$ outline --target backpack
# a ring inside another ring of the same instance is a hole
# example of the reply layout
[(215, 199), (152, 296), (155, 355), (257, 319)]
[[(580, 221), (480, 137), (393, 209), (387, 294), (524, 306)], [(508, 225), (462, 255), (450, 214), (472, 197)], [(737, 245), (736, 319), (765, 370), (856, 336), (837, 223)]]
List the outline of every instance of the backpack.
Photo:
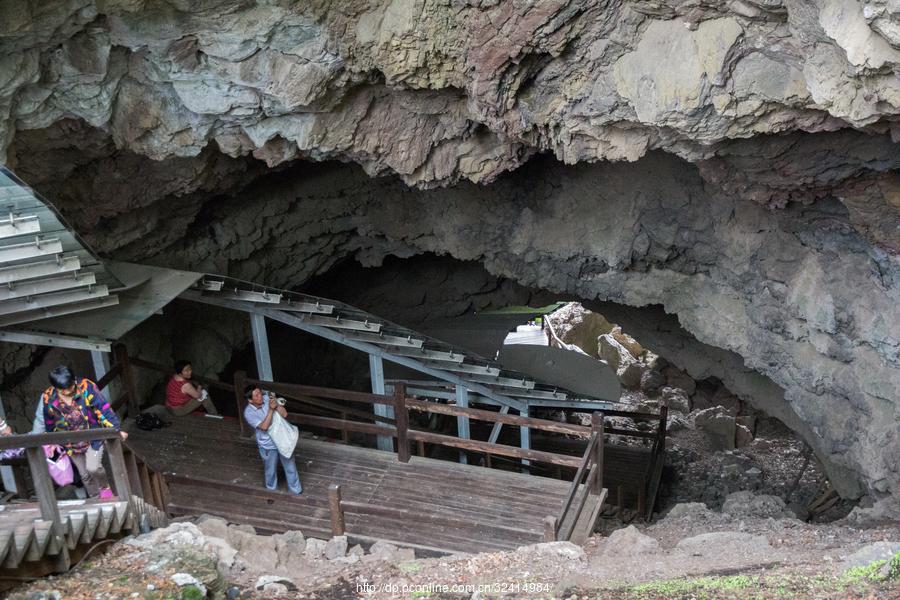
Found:
[(171, 424), (162, 420), (156, 414), (150, 413), (141, 413), (135, 420), (135, 424), (139, 429), (149, 431), (163, 428), (168, 426)]

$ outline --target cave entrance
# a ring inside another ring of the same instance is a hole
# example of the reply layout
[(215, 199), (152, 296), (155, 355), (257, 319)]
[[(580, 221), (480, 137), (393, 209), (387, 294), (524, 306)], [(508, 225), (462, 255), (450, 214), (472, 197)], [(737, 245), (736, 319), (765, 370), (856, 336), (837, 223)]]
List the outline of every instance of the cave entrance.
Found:
[[(668, 405), (670, 442), (661, 498), (663, 506), (683, 502), (704, 502), (712, 508), (721, 508), (730, 494), (746, 491), (779, 498), (785, 510), (802, 518), (827, 521), (844, 515), (852, 506), (834, 494), (823, 466), (786, 417), (768, 410), (784, 392), (776, 384), (747, 371), (739, 357), (702, 344), (681, 328), (675, 315), (668, 315), (658, 306), (635, 308), (608, 302), (586, 301), (545, 290), (529, 288), (488, 273), (481, 264), (432, 255), (421, 255), (408, 259), (387, 258), (381, 266), (366, 268), (351, 260), (302, 286), (303, 291), (343, 299), (438, 337), (479, 346), (483, 355), (498, 347), (497, 335), (477, 336), (477, 318), (518, 306), (565, 306), (549, 319), (563, 342), (576, 345), (595, 360), (608, 362), (620, 377), (623, 403), (631, 410), (657, 411), (661, 403)], [(364, 365), (351, 366), (341, 353), (329, 352), (316, 345), (297, 372), (312, 370), (340, 385), (365, 385), (365, 381), (347, 379), (347, 373), (360, 372)], [(534, 407), (533, 416), (584, 423), (589, 418), (577, 408)], [(535, 432), (530, 441), (534, 448), (547, 448), (550, 441)], [(455, 428), (451, 418), (433, 427)], [(320, 356), (332, 366), (318, 368)], [(511, 444), (517, 440), (500, 437)]]

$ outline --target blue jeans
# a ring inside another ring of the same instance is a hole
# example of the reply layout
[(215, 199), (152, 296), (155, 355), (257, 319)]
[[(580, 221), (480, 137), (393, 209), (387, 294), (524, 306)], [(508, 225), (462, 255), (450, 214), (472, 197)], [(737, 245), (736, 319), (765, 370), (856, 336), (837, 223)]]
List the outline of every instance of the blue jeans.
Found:
[(294, 458), (285, 458), (275, 449), (267, 449), (259, 448), (260, 455), (264, 461), (265, 479), (266, 487), (270, 490), (276, 490), (278, 481), (277, 474), (277, 467), (279, 460), (285, 472), (288, 488), (291, 493), (298, 494), (302, 493), (302, 488)]

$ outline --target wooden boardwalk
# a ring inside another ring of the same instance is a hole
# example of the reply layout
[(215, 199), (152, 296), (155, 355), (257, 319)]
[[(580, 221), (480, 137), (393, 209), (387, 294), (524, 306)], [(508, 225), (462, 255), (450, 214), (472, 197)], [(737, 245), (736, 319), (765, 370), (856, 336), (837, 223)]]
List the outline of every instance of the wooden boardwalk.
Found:
[(381, 539), (436, 552), (469, 552), (503, 550), (543, 541), (545, 517), (558, 515), (571, 486), (570, 482), (413, 456), (407, 464), (399, 461), (395, 453), (301, 438), (296, 457), (305, 493), (299, 496), (267, 491), (263, 484), (263, 469), (254, 438), (241, 438), (236, 420), (191, 416), (175, 420), (171, 427), (150, 432), (132, 429), (128, 445), (156, 471), (162, 473), (168, 488), (167, 510), (172, 514), (212, 514), (272, 532), (300, 529), (308, 536), (331, 537), (328, 487), (339, 483), (344, 503), (367, 505), (346, 511), (346, 530), (351, 539), (365, 543)]

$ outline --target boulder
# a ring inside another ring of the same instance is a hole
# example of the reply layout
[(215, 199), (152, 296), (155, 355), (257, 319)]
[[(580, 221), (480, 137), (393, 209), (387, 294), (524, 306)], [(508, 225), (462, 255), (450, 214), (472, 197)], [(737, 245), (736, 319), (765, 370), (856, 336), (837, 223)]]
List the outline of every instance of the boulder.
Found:
[(343, 557), (346, 555), (348, 548), (348, 539), (346, 535), (342, 536), (336, 536), (331, 538), (326, 544), (324, 550), (324, 555), (326, 559), (333, 560), (337, 558)]
[(278, 562), (278, 554), (276, 548), (276, 541), (270, 536), (263, 536), (248, 532), (245, 528), (229, 527), (229, 540), (231, 544), (238, 552), (237, 558), (243, 563), (257, 571), (273, 571), (277, 569)]
[(743, 425), (736, 423), (735, 428), (735, 448), (742, 448), (750, 445), (753, 441), (753, 435), (750, 429)]
[(198, 528), (204, 535), (228, 540), (228, 522), (219, 517), (208, 515), (202, 515), (196, 519), (195, 523)]
[(755, 437), (756, 433), (757, 417), (754, 415), (741, 415), (736, 417), (736, 423), (745, 427), (750, 431), (751, 435)]
[(322, 558), (324, 554), (326, 545), (326, 541), (315, 538), (309, 538), (306, 540), (305, 557), (308, 560), (314, 560)]
[(655, 539), (649, 536), (642, 534), (633, 524), (628, 527), (614, 531), (607, 539), (604, 545), (604, 554), (617, 556), (621, 555), (630, 556), (656, 552), (660, 549), (659, 542)]
[(666, 381), (662, 374), (658, 371), (652, 370), (646, 370), (641, 374), (640, 387), (641, 391), (649, 395), (656, 396), (665, 385)]
[(602, 335), (597, 338), (598, 353), (600, 358), (606, 362), (613, 369), (617, 371), (629, 365), (637, 363), (637, 359), (621, 344), (610, 334)]
[(661, 391), (661, 396), (663, 400), (667, 405), (670, 411), (676, 411), (686, 414), (690, 413), (691, 409), (690, 399), (686, 391), (679, 388), (667, 387), (663, 387)]
[(284, 533), (272, 536), (275, 542), (275, 547), (277, 555), (278, 567), (280, 571), (288, 571), (300, 561), (305, 558), (306, 542), (302, 533), (297, 530), (292, 530)]
[(398, 550), (398, 547), (387, 542), (381, 541), (377, 541), (370, 547), (369, 551), (370, 555), (385, 559), (386, 560), (393, 560), (394, 557)]
[(620, 368), (617, 371), (618, 378), (623, 387), (634, 390), (640, 388), (642, 376), (647, 369), (647, 368), (639, 363), (636, 362)]
[(696, 428), (705, 432), (708, 436), (714, 448), (718, 450), (733, 450), (735, 447), (735, 434), (736, 425), (734, 417), (726, 413), (722, 407), (717, 406), (698, 412), (694, 416), (694, 424)]
[(579, 303), (569, 303), (546, 317), (552, 323), (555, 331), (564, 343), (576, 345), (592, 356), (597, 357), (597, 341), (600, 336), (612, 332), (613, 326), (600, 314), (586, 309)]
[(365, 555), (365, 551), (361, 545), (357, 544), (349, 549), (348, 554), (349, 555), (357, 556), (361, 557)]
[(621, 327), (615, 326), (609, 334), (612, 338), (627, 350), (632, 357), (639, 358), (644, 354), (645, 350), (634, 338), (622, 331)]
[(678, 368), (670, 365), (660, 370), (665, 377), (668, 387), (683, 389), (688, 396), (693, 395), (696, 390), (696, 383), (694, 379)]
[(738, 491), (727, 496), (722, 507), (722, 512), (736, 518), (744, 517), (773, 518), (795, 518), (795, 514), (788, 509), (782, 499), (776, 496), (768, 495), (756, 495), (749, 491)]

